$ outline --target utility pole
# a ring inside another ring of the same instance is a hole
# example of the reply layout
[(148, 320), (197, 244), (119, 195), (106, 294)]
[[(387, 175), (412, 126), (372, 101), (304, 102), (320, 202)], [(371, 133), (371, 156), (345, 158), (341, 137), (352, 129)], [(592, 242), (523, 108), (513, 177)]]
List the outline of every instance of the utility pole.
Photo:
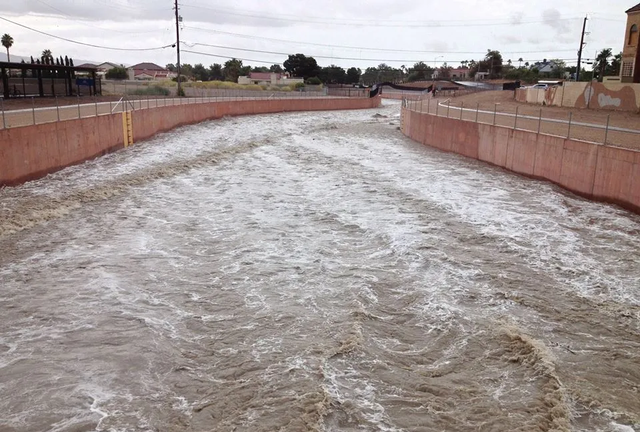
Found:
[(580, 81), (580, 76), (581, 62), (584, 44), (584, 40), (586, 29), (586, 25), (589, 17), (585, 17), (583, 23), (583, 29), (582, 29), (580, 45), (578, 53), (578, 57), (576, 73), (576, 82)]
[(180, 38), (179, 19), (179, 15), (178, 0), (175, 0), (175, 9), (176, 31), (176, 38), (177, 60), (177, 71), (178, 75), (177, 80), (177, 87), (178, 97), (180, 97), (182, 93), (181, 88), (181, 73), (180, 50)]

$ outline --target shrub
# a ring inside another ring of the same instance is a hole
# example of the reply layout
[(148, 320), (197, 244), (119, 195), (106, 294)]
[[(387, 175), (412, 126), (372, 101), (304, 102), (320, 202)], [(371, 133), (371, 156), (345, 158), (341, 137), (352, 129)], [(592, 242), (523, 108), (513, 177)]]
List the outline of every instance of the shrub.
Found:
[(321, 85), (322, 83), (322, 81), (318, 78), (316, 77), (312, 77), (307, 80), (307, 84), (312, 85)]
[(305, 87), (305, 84), (303, 83), (297, 83), (289, 86), (291, 90), (295, 90), (294, 91), (301, 89)]
[(142, 88), (138, 88), (129, 92), (129, 94), (136, 95), (147, 95), (166, 96), (170, 96), (170, 90), (164, 87), (157, 85)]
[(126, 80), (128, 77), (128, 73), (126, 68), (122, 67), (115, 67), (107, 71), (106, 76), (105, 74), (106, 79), (119, 80)]

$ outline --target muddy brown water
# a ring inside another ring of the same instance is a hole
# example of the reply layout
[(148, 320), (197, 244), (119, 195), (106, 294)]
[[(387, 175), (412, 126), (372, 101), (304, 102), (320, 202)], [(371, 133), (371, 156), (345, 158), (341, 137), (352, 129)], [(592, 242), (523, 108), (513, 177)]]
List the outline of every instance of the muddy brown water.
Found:
[(407, 140), (397, 131), (399, 104), (389, 103), (377, 110), (256, 116), (209, 122), (168, 133), (128, 149), (16, 188), (0, 190), (0, 431), (640, 431), (640, 218), (615, 207), (583, 200), (544, 182), (533, 181), (462, 157), (438, 152)]

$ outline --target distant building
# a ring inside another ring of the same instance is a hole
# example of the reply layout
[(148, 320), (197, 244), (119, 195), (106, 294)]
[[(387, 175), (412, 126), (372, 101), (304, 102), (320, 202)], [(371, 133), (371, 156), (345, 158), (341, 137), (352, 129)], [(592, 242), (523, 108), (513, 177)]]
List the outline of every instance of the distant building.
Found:
[(286, 73), (253, 72), (252, 72), (247, 76), (242, 76), (238, 77), (238, 84), (242, 84), (247, 85), (247, 84), (268, 85), (290, 85), (300, 83), (304, 83), (304, 78), (292, 78)]
[(625, 34), (623, 51), (622, 55), (621, 76), (622, 83), (640, 83), (640, 45), (639, 41), (640, 19), (640, 4), (638, 4), (625, 12), (628, 16)]
[(177, 76), (176, 74), (156, 64), (152, 63), (140, 63), (135, 65), (128, 68), (129, 80), (145, 80), (149, 81), (154, 80), (161, 80), (170, 79)]
[(469, 78), (470, 69), (468, 68), (462, 67), (458, 67), (458, 68), (451, 70), (450, 74), (452, 79), (464, 80)]
[(475, 76), (475, 80), (478, 81), (486, 80), (489, 79), (490, 73), (491, 72), (477, 72)]
[(105, 63), (97, 64), (96, 68), (98, 75), (104, 77), (108, 71), (114, 68), (118, 67), (122, 67), (120, 64), (120, 66), (116, 64), (108, 62), (103, 62)]
[(535, 69), (539, 71), (539, 75), (548, 77), (555, 71), (563, 66), (551, 60), (549, 61), (545, 60), (542, 62), (537, 62), (532, 65), (530, 69)]

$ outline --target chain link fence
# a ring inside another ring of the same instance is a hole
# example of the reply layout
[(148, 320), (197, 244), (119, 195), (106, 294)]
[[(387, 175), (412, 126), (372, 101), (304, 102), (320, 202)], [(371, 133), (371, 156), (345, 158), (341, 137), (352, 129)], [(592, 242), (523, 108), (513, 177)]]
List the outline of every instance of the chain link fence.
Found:
[(0, 128), (12, 128), (52, 122), (63, 121), (136, 110), (185, 105), (229, 101), (269, 100), (278, 99), (298, 99), (337, 98), (341, 96), (327, 96), (319, 92), (309, 93), (291, 92), (283, 93), (263, 91), (249, 92), (249, 95), (231, 91), (227, 91), (214, 96), (197, 96), (180, 98), (167, 96), (138, 96), (126, 95), (111, 101), (104, 101), (98, 97), (77, 97), (74, 104), (69, 104), (69, 98), (61, 99), (50, 99), (54, 106), (37, 106), (36, 101), (43, 102), (38, 98), (30, 98), (30, 107), (18, 109), (5, 109), (5, 100), (0, 97), (0, 109), (1, 113)]
[(494, 125), (513, 129), (533, 132), (605, 145), (640, 150), (640, 128), (631, 128), (627, 125), (634, 122), (633, 118), (628, 118), (628, 114), (622, 113), (610, 113), (598, 123), (598, 119), (591, 118), (586, 122), (584, 118), (592, 115), (592, 113), (566, 111), (547, 111), (543, 108), (515, 105), (506, 107), (497, 102), (490, 107), (480, 103), (470, 106), (465, 106), (463, 102), (428, 98), (423, 98), (417, 101), (403, 100), (403, 105), (412, 111), (425, 113), (437, 116)]

